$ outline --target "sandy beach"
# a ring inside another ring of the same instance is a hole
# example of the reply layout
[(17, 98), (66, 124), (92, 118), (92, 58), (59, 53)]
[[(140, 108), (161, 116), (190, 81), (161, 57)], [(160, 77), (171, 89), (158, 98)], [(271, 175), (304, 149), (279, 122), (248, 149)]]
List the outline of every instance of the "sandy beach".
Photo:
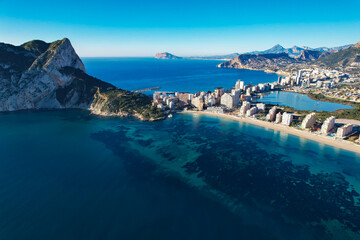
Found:
[(244, 122), (267, 128), (284, 132), (304, 138), (315, 141), (335, 147), (354, 152), (360, 153), (360, 145), (344, 140), (339, 139), (335, 139), (332, 137), (327, 136), (319, 135), (302, 130), (297, 129), (283, 125), (250, 118), (243, 117), (239, 117), (234, 115), (207, 112), (203, 111), (183, 111), (182, 114), (193, 114), (206, 115), (229, 119), (241, 122)]

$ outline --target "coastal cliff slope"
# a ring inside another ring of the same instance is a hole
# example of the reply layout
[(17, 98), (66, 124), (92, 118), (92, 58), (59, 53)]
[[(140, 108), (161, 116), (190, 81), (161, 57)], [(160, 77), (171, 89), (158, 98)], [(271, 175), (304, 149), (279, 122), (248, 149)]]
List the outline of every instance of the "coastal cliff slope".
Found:
[(277, 72), (281, 74), (282, 69), (292, 64), (297, 63), (302, 61), (294, 58), (291, 58), (288, 54), (284, 53), (280, 53), (278, 54), (242, 54), (231, 60), (220, 64), (217, 67), (224, 68), (249, 69), (250, 70), (263, 70), (271, 72)]
[(318, 66), (336, 69), (337, 69), (358, 75), (360, 75), (360, 42), (358, 42), (358, 43), (352, 46), (347, 48), (331, 54), (325, 57), (321, 58), (315, 62)]
[(66, 108), (87, 109), (91, 109), (94, 114), (124, 116), (134, 116), (144, 120), (155, 120), (164, 117), (162, 111), (151, 106), (151, 98), (143, 94), (135, 93), (117, 88), (110, 84), (88, 75), (86, 72), (84, 65), (72, 46), (68, 38), (49, 43), (39, 40), (35, 40), (25, 43), (20, 46), (15, 46), (8, 44), (0, 43), (0, 111), (12, 111), (36, 109), (62, 109)]
[(297, 46), (294, 46), (290, 48), (285, 48), (278, 44), (271, 48), (263, 51), (254, 51), (246, 53), (247, 54), (272, 54), (287, 53), (290, 57), (294, 57), (295, 58), (300, 56), (303, 52), (307, 50), (321, 52), (323, 53), (328, 52), (330, 53), (337, 52), (344, 49), (351, 47), (353, 45), (346, 45), (337, 47), (333, 47), (329, 48), (330, 47), (325, 47), (313, 48), (305, 46), (301, 47)]
[(104, 90), (115, 89), (112, 85), (91, 77), (85, 73), (85, 68), (81, 60), (76, 53), (68, 39), (66, 38), (48, 44), (39, 40), (32, 41), (19, 46), (15, 46), (8, 44), (0, 43), (0, 111), (11, 111), (31, 109), (52, 108), (88, 108), (92, 101), (92, 97), (95, 93), (97, 88)]

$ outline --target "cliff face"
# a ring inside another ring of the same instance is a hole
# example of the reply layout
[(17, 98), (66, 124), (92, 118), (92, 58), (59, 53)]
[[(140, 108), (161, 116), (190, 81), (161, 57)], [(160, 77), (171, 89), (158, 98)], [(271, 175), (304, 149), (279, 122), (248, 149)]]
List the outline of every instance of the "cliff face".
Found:
[(85, 73), (85, 67), (73, 48), (69, 40), (65, 39), (49, 43), (38, 40), (32, 41), (19, 46), (15, 46), (8, 44), (0, 43), (0, 111), (12, 111), (29, 109), (52, 108), (88, 108), (93, 100), (93, 96), (98, 88), (102, 90), (115, 89), (112, 85), (91, 77)]
[(255, 54), (257, 55), (249, 54), (243, 54), (229, 61), (219, 64), (218, 67), (223, 68), (233, 68), (242, 69), (259, 70), (263, 70), (275, 72), (278, 72), (292, 64), (300, 62), (298, 60), (290, 57), (285, 53), (278, 54)]

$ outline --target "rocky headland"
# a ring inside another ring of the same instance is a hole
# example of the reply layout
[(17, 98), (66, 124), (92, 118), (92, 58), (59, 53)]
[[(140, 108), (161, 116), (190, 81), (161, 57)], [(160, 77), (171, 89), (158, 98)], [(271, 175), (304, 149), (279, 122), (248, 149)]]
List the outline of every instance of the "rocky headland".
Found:
[[(89, 109), (95, 114), (125, 116), (133, 116), (143, 120), (155, 120), (163, 117), (163, 113), (151, 106), (151, 98), (141, 93), (135, 93), (120, 89), (106, 82), (102, 81), (87, 74), (84, 65), (72, 46), (69, 39), (65, 38), (64, 39), (49, 43), (39, 40), (30, 41), (19, 46), (9, 45), (11, 44), (0, 43), (0, 112), (39, 109)], [(110, 95), (113, 97), (100, 100), (101, 96), (106, 96)], [(113, 106), (116, 101), (116, 107)], [(118, 100), (115, 96), (119, 96)]]

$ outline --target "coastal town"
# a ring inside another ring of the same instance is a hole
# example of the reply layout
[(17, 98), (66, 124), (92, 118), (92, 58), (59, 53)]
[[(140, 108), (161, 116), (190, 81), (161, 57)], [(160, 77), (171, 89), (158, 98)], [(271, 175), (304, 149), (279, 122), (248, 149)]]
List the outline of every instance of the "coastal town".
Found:
[[(253, 123), (265, 122), (271, 124), (293, 129), (312, 135), (312, 137), (321, 137), (339, 141), (343, 140), (347, 140), (353, 144), (360, 144), (357, 121), (344, 122), (337, 122), (335, 116), (330, 116), (321, 122), (314, 111), (307, 114), (297, 114), (290, 111), (286, 111), (285, 107), (259, 102), (259, 96), (264, 93), (271, 91), (292, 91), (297, 92), (314, 90), (320, 92), (333, 93), (333, 97), (344, 98), (344, 96), (339, 94), (338, 89), (342, 89), (345, 84), (358, 82), (359, 79), (347, 74), (334, 70), (324, 70), (320, 69), (310, 70), (303, 69), (292, 75), (284, 77), (280, 76), (276, 82), (268, 83), (262, 83), (255, 85), (247, 84), (243, 81), (237, 80), (234, 87), (227, 89), (220, 87), (214, 89), (214, 91), (190, 93), (184, 92), (166, 92), (156, 91), (153, 95), (153, 106), (161, 109), (170, 114), (173, 112), (195, 112), (212, 115), (223, 116), (249, 121)], [(349, 92), (345, 94), (347, 100), (358, 101), (359, 97), (360, 91)]]

